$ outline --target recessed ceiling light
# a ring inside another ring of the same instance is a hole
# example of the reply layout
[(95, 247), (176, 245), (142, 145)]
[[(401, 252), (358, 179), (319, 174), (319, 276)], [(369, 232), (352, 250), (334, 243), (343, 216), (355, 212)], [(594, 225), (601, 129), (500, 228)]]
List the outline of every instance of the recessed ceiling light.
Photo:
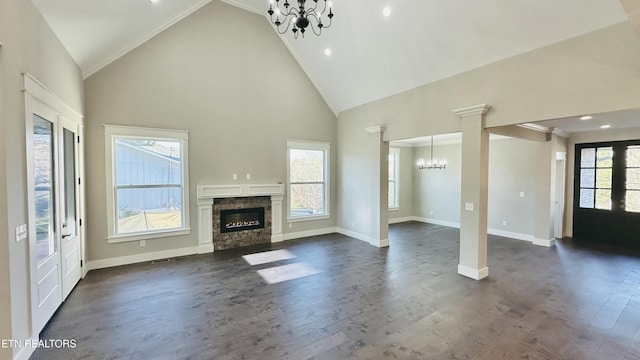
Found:
[(603, 125), (601, 125), (600, 128), (603, 129), (607, 129), (611, 127), (611, 125), (607, 124)]
[(590, 120), (594, 117), (587, 115), (581, 117), (578, 119), (583, 120)]
[(332, 54), (332, 50), (330, 48), (326, 48), (324, 51), (324, 52), (326, 56), (330, 56)]
[(159, 0), (149, 0), (150, 3), (154, 4), (159, 2)]
[(391, 13), (391, 9), (388, 7), (384, 7), (383, 10), (383, 14), (385, 17), (389, 17)]

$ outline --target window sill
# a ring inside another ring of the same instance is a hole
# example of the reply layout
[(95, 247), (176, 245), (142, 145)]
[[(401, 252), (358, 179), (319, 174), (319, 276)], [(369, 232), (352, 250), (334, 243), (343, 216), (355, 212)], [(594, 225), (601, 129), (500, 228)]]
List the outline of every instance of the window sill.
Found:
[(398, 207), (389, 207), (388, 210), (391, 211), (398, 211), (401, 209)]
[(168, 237), (184, 235), (189, 235), (191, 231), (189, 227), (184, 229), (173, 230), (161, 232), (146, 233), (129, 235), (111, 236), (107, 237), (107, 243), (111, 244), (114, 243), (118, 243), (134, 241), (145, 240)]
[(287, 218), (287, 223), (301, 222), (308, 221), (321, 220), (325, 220), (330, 219), (330, 215), (326, 214), (327, 215), (319, 215), (311, 216), (299, 217)]

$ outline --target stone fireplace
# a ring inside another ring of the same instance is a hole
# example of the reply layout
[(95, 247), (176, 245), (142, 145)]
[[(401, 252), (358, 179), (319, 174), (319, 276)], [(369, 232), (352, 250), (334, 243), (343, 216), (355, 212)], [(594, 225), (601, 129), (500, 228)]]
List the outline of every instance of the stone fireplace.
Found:
[(224, 198), (214, 199), (212, 215), (213, 227), (213, 240), (214, 250), (222, 250), (271, 242), (271, 202), (270, 197), (265, 196), (252, 197)]
[[(199, 253), (203, 253), (243, 246), (247, 246), (256, 244), (283, 241), (282, 233), (284, 184), (265, 184), (261, 185), (247, 184), (237, 185), (197, 185), (198, 207), (198, 227)], [(220, 225), (224, 214), (224, 225)]]

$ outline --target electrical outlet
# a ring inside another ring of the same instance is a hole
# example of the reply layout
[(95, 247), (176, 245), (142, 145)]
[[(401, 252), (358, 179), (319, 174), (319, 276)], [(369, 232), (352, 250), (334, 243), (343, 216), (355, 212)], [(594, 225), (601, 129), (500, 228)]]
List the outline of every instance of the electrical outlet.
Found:
[(468, 211), (474, 211), (474, 203), (465, 203), (465, 210)]
[(505, 227), (507, 226), (507, 220), (503, 220), (502, 222), (502, 226)]
[(252, 174), (248, 173), (246, 175), (246, 180), (251, 180), (251, 175)]
[(525, 192), (521, 191), (519, 194), (520, 197), (523, 198), (525, 197)]
[(433, 215), (434, 213), (434, 212), (432, 209), (429, 213), (429, 215)]
[(140, 240), (139, 245), (141, 247), (145, 247), (146, 245), (146, 240)]
[(288, 223), (288, 227), (291, 228), (293, 227), (293, 223)]

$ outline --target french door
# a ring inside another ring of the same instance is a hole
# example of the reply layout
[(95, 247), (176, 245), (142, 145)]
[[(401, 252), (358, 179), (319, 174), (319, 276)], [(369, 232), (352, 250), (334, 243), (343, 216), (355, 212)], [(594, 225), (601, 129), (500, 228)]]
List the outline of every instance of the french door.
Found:
[(574, 220), (573, 237), (577, 240), (584, 240), (640, 246), (640, 140), (601, 143), (581, 144), (576, 145), (576, 152), (574, 192)]
[(64, 117), (51, 107), (31, 97), (27, 108), (31, 114), (27, 116), (27, 152), (29, 188), (29, 248), (31, 263), (31, 290), (32, 316), (34, 332), (39, 333), (81, 277), (81, 247), (79, 170), (79, 124)]

